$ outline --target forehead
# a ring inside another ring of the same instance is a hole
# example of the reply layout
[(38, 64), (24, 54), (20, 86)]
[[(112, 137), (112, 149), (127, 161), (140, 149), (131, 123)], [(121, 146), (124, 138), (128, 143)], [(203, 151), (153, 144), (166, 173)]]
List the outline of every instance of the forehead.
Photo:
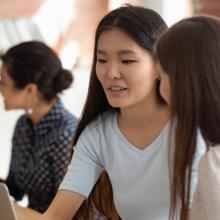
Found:
[(0, 69), (0, 76), (3, 77), (7, 74), (5, 74), (6, 70), (5, 65), (4, 66), (1, 62)]
[(97, 43), (97, 52), (105, 52), (107, 53), (119, 51), (123, 51), (129, 53), (134, 53), (139, 52), (142, 50), (146, 51), (136, 43), (127, 33), (123, 31), (118, 28), (113, 28), (109, 30), (107, 30), (101, 33)]
[(0, 68), (0, 73), (1, 81), (3, 79), (5, 81), (13, 81), (9, 74), (8, 75), (8, 71), (5, 65), (2, 64)]

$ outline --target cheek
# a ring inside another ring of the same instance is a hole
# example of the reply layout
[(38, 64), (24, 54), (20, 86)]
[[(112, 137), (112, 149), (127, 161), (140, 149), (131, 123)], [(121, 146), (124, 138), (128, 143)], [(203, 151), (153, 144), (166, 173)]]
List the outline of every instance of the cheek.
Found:
[(1, 88), (0, 89), (0, 93), (4, 98), (6, 94), (6, 93), (5, 89)]
[(96, 65), (96, 69), (95, 67), (96, 72), (96, 76), (99, 81), (101, 82), (102, 80), (102, 73), (101, 69), (97, 63)]
[(104, 89), (104, 85), (106, 84), (106, 76), (105, 71), (103, 67), (100, 67), (100, 65), (96, 65), (96, 76), (98, 80), (101, 84)]

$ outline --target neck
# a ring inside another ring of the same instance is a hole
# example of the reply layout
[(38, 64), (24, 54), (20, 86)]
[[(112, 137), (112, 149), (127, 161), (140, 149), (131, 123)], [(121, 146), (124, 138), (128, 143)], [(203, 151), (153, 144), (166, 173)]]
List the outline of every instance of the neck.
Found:
[(155, 98), (151, 100), (145, 102), (147, 103), (143, 103), (138, 106), (133, 107), (131, 108), (121, 109), (118, 119), (119, 120), (119, 124), (121, 123), (127, 126), (138, 127), (145, 126), (153, 123), (157, 123), (158, 119), (160, 121), (164, 121), (164, 123), (168, 122), (168, 121), (170, 117), (170, 110), (167, 104), (163, 104), (159, 103)]
[(50, 102), (40, 101), (37, 103), (33, 109), (33, 111), (29, 116), (31, 120), (34, 125), (38, 124), (42, 119), (51, 109), (53, 107), (57, 100), (55, 99)]
[(160, 104), (157, 102), (148, 102), (146, 106), (141, 108), (140, 105), (138, 109), (133, 109), (124, 111), (124, 110), (119, 113), (118, 118), (118, 126), (120, 130), (127, 140), (135, 146), (140, 149), (144, 149), (152, 143), (158, 136), (169, 120), (170, 116), (169, 106)]

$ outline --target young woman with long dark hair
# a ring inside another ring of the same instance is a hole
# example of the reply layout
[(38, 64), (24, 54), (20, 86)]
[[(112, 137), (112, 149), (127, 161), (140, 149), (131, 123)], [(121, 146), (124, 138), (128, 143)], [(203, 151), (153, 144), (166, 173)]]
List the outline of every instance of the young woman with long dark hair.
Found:
[[(220, 151), (220, 61), (220, 20), (214, 17), (202, 16), (195, 17), (184, 19), (174, 25), (167, 31), (162, 36), (157, 43), (155, 49), (155, 56), (158, 61), (158, 70), (160, 77), (160, 92), (163, 97), (171, 107), (171, 117), (175, 124), (175, 144), (173, 180), (172, 181), (172, 215), (178, 205), (179, 195), (181, 198), (181, 203), (182, 213), (181, 220), (189, 219), (196, 220), (216, 220), (220, 219)], [(201, 132), (202, 136), (206, 142), (207, 152), (199, 165), (199, 170), (198, 185), (193, 204), (191, 204), (190, 197), (191, 193), (192, 165), (196, 154), (197, 136), (198, 128)]]

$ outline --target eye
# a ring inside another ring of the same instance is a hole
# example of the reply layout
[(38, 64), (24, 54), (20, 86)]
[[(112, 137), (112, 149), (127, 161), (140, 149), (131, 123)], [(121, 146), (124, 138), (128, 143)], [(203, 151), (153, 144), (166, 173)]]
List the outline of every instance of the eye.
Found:
[(131, 64), (137, 61), (135, 60), (122, 60), (122, 63), (125, 64)]
[(97, 59), (97, 62), (103, 64), (107, 62), (105, 59)]

